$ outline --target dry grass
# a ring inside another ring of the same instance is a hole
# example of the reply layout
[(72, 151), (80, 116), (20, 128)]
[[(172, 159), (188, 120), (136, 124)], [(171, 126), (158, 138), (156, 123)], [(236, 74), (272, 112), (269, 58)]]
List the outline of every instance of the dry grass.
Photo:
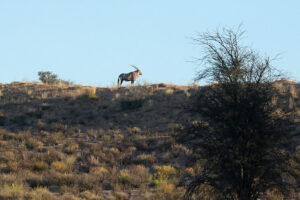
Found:
[[(189, 106), (190, 99), (199, 86), (180, 86), (165, 84), (145, 84), (134, 87), (110, 88), (102, 88), (61, 85), (47, 85), (25, 82), (17, 82), (0, 86), (0, 199), (40, 199), (47, 200), (66, 199), (89, 200), (106, 199), (149, 199), (161, 199), (172, 200), (181, 199), (185, 189), (177, 184), (182, 176), (194, 176), (202, 171), (201, 162), (191, 166), (186, 159), (194, 153), (185, 147), (175, 143), (171, 136), (181, 131), (186, 120), (197, 121), (198, 117), (190, 114), (185, 108)], [(292, 100), (286, 101), (295, 108), (299, 109), (299, 85), (295, 84), (291, 86), (278, 82), (281, 92), (289, 92)], [(276, 99), (273, 103), (281, 103), (281, 99)], [(297, 152), (295, 159), (300, 159)]]

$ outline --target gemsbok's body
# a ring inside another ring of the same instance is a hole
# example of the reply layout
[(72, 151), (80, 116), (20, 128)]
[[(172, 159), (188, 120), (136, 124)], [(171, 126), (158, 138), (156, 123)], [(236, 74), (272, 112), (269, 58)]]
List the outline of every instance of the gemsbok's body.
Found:
[(141, 75), (142, 75), (142, 73), (136, 66), (132, 65), (130, 65), (136, 69), (137, 70), (129, 73), (123, 73), (119, 75), (118, 80), (118, 87), (120, 87), (122, 85), (123, 81), (131, 81), (131, 85), (133, 85), (137, 78)]

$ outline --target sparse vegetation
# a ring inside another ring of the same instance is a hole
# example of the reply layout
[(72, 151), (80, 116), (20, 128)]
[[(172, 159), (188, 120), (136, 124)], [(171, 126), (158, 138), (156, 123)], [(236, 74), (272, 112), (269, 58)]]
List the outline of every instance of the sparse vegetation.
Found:
[[(130, 88), (100, 88), (77, 86), (67, 86), (27, 83), (20, 82), (1, 85), (0, 112), (3, 117), (3, 122), (0, 129), (0, 199), (41, 199), (45, 200), (72, 199), (89, 199), (93, 200), (102, 199), (136, 199), (155, 200), (159, 199), (172, 200), (181, 199), (185, 191), (184, 184), (179, 181), (184, 177), (193, 177), (201, 171), (202, 162), (196, 163), (191, 163), (191, 158), (196, 155), (194, 149), (177, 143), (171, 136), (183, 132), (187, 120), (198, 124), (199, 118), (183, 108), (189, 108), (191, 99), (200, 87), (177, 86), (164, 84), (139, 86)], [(144, 99), (143, 103), (136, 107), (121, 107), (122, 101), (131, 101), (137, 99)], [(295, 83), (293, 92), (298, 92), (299, 85)], [(295, 99), (295, 107), (299, 108), (299, 99)], [(295, 167), (295, 162), (290, 162), (291, 166)], [(276, 102), (283, 102), (279, 97)], [(297, 153), (295, 160), (299, 159)], [(186, 90), (190, 95), (186, 96)]]

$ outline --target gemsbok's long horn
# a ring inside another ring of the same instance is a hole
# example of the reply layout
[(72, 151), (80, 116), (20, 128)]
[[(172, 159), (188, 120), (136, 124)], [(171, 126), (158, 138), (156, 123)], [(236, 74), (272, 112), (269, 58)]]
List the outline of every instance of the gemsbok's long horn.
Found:
[(137, 70), (140, 70), (134, 65), (130, 65)]

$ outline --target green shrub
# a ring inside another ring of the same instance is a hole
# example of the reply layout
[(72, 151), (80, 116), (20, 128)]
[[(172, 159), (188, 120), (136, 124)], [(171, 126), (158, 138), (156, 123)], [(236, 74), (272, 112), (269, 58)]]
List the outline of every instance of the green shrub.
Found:
[(54, 84), (58, 83), (59, 80), (57, 79), (57, 75), (52, 73), (53, 72), (47, 71), (41, 71), (39, 72), (38, 73), (39, 79), (42, 83), (47, 84)]

